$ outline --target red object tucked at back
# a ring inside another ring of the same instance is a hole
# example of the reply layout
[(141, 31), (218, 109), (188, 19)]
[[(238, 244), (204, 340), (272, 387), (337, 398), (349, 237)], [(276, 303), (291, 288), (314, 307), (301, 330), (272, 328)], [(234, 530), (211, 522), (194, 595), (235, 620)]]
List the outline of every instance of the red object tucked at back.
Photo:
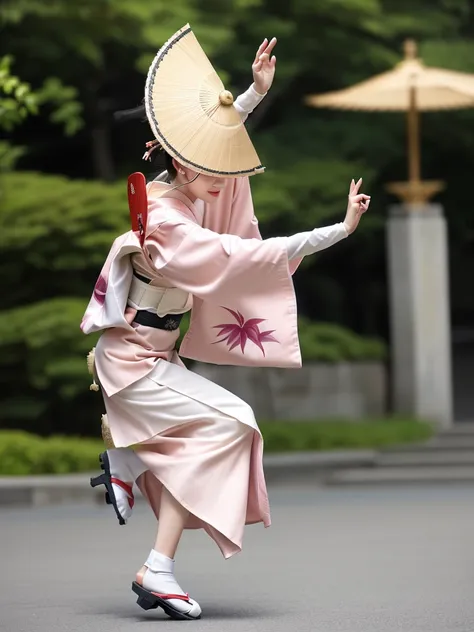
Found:
[(144, 242), (147, 223), (148, 208), (145, 176), (139, 172), (131, 174), (128, 178), (128, 198), (131, 221), (132, 226), (132, 230), (138, 234), (142, 247)]

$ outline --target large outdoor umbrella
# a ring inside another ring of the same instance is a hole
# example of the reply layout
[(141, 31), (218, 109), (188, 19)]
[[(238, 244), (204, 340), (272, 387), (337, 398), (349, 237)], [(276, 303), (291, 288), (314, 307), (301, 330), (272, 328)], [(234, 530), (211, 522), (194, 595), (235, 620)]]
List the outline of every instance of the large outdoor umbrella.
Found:
[(419, 112), (467, 108), (474, 107), (474, 75), (427, 66), (418, 58), (416, 45), (413, 40), (406, 40), (405, 45), (405, 60), (396, 65), (394, 69), (340, 91), (306, 97), (306, 103), (312, 107), (339, 109), (375, 111), (406, 111), (407, 115), (409, 182), (390, 183), (387, 188), (407, 203), (424, 203), (432, 196), (444, 188), (444, 183), (439, 181), (422, 182), (420, 178), (420, 155)]

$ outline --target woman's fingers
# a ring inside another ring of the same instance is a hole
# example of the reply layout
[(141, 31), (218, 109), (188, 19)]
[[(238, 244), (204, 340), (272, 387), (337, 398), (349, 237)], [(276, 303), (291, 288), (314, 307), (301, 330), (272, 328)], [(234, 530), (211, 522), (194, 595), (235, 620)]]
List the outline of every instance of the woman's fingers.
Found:
[[(274, 65), (276, 62), (276, 58), (274, 57), (270, 60), (271, 54), (277, 42), (277, 38), (273, 37), (270, 42), (266, 37), (259, 47), (256, 54), (255, 59), (253, 63), (254, 66), (260, 62), (270, 61)], [(262, 56), (265, 55), (265, 57)]]
[(264, 51), (267, 46), (268, 41), (266, 37), (258, 49), (256, 55), (254, 62), (255, 65), (259, 60), (260, 56)]
[(277, 42), (277, 38), (275, 37), (273, 37), (270, 42), (266, 48), (264, 48), (264, 52), (268, 54), (270, 58), (270, 56)]
[(266, 53), (262, 53), (259, 60), (253, 65), (253, 69), (257, 72), (261, 70), (264, 65), (264, 64), (268, 63), (269, 59), (267, 54)]
[(359, 203), (368, 200), (370, 200), (370, 196), (368, 196), (364, 194), (359, 194), (351, 196), (351, 203)]
[(359, 208), (360, 214), (361, 214), (365, 213), (368, 209), (370, 204), (370, 200), (369, 200), (365, 202), (361, 202)]
[(357, 182), (356, 184), (353, 178), (351, 181), (349, 196), (355, 195), (357, 194), (359, 190), (362, 183), (362, 178), (360, 178)]

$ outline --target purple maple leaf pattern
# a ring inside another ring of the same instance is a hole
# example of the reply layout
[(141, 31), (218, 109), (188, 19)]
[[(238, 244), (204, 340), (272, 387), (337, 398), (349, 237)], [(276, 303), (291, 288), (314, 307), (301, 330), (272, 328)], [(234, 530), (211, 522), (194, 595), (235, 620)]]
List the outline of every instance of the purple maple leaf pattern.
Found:
[(100, 275), (98, 279), (95, 286), (93, 291), (93, 295), (96, 301), (101, 305), (105, 304), (105, 299), (107, 288), (107, 281), (104, 276)]
[(252, 318), (246, 321), (242, 314), (238, 311), (223, 307), (227, 311), (234, 317), (237, 323), (223, 324), (217, 325), (212, 328), (220, 329), (217, 335), (220, 339), (212, 344), (226, 343), (231, 350), (240, 345), (242, 353), (244, 353), (246, 345), (249, 340), (259, 347), (265, 357), (265, 350), (262, 343), (267, 342), (280, 342), (272, 335), (275, 330), (260, 331), (259, 325), (267, 319), (257, 318)]

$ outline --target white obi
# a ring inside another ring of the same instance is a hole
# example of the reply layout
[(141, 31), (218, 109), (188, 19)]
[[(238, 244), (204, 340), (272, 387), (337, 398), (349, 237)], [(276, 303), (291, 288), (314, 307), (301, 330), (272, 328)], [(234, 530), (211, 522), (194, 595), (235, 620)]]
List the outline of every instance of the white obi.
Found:
[(169, 288), (164, 287), (152, 286), (133, 275), (127, 303), (130, 306), (138, 310), (144, 310), (156, 312), (159, 317), (163, 317), (170, 314), (182, 314), (188, 311), (192, 308), (192, 294), (178, 288), (173, 287)]

